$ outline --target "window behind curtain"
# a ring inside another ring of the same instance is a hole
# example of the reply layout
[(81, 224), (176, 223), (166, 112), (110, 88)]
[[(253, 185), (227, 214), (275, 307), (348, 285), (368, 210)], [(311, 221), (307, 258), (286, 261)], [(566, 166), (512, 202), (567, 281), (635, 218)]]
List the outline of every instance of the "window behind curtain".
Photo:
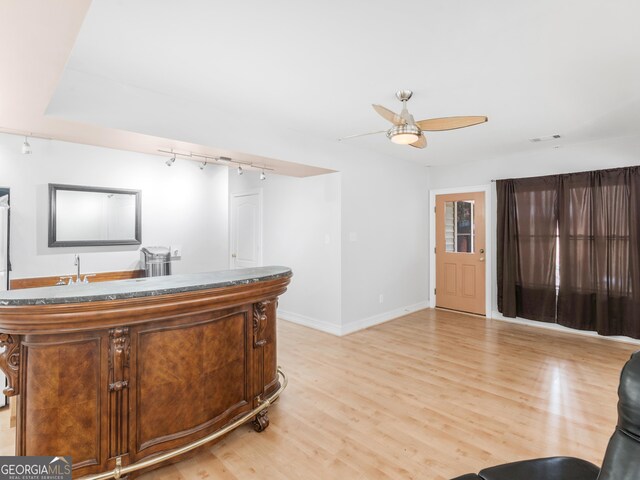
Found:
[[(498, 308), (506, 316), (519, 316), (536, 320), (553, 321), (569, 327), (596, 331), (604, 335), (624, 335), (640, 339), (640, 167), (625, 168), (523, 179), (498, 181)], [(551, 312), (557, 295), (557, 312)], [(553, 284), (553, 301), (549, 296)]]

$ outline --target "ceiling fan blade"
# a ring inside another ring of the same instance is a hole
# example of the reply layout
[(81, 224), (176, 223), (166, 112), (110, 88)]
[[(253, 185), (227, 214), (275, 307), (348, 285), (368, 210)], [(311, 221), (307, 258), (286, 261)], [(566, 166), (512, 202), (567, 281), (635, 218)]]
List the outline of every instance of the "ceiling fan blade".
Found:
[(455, 117), (449, 117), (429, 119), (416, 122), (416, 124), (421, 130), (428, 131), (442, 131), (468, 127), (489, 121), (486, 116), (457, 116)]
[(404, 119), (399, 115), (384, 107), (380, 105), (373, 104), (372, 106), (376, 112), (384, 118), (389, 121), (395, 125), (401, 125), (405, 123)]
[(361, 134), (357, 134), (339, 138), (338, 141), (340, 141), (354, 138), (359, 137), (371, 135), (380, 133), (384, 133), (387, 131), (385, 130), (379, 130), (381, 131), (370, 132)]
[(422, 149), (426, 147), (427, 145), (426, 136), (425, 138), (424, 134), (421, 134), (419, 139), (415, 142), (411, 144), (409, 144), (413, 147)]

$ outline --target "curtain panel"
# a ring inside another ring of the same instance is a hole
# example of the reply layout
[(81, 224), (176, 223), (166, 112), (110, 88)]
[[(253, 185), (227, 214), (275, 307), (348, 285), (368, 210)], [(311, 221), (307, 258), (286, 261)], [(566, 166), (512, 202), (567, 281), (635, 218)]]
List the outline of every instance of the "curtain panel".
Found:
[(551, 176), (497, 181), (498, 206), (497, 231), (497, 251), (498, 309), (507, 317), (518, 317), (547, 322), (555, 322), (557, 301), (556, 290), (556, 245), (558, 217), (558, 201), (559, 185), (557, 176)]
[(560, 287), (558, 297), (558, 323), (573, 328), (596, 331), (603, 335), (624, 335), (640, 339), (640, 287), (639, 274), (640, 270), (639, 215), (640, 170), (636, 167), (561, 175), (561, 195), (559, 222), (560, 242)]
[(572, 328), (595, 331), (603, 335), (624, 335), (640, 339), (640, 166), (534, 178), (498, 181), (498, 309), (506, 316), (553, 322)]

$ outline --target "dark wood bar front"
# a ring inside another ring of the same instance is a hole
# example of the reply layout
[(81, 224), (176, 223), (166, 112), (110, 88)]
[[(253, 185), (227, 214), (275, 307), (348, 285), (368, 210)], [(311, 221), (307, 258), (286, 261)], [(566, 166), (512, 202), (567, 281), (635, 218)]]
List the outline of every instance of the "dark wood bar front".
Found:
[[(9, 379), (6, 392), (17, 404), (17, 430), (16, 455), (72, 455), (74, 478), (116, 470), (190, 444), (220, 430), (239, 417), (255, 409), (280, 387), (276, 350), (276, 311), (278, 296), (284, 293), (291, 277), (291, 271), (283, 266), (249, 270), (244, 277), (235, 271), (227, 282), (221, 274), (207, 284), (202, 274), (190, 284), (183, 276), (175, 276), (179, 287), (172, 288), (172, 277), (102, 283), (99, 292), (64, 286), (30, 290), (20, 296), (8, 292), (0, 297), (0, 366)], [(261, 431), (268, 426), (267, 410), (262, 410), (252, 417), (256, 430)], [(130, 479), (145, 470), (129, 473)]]

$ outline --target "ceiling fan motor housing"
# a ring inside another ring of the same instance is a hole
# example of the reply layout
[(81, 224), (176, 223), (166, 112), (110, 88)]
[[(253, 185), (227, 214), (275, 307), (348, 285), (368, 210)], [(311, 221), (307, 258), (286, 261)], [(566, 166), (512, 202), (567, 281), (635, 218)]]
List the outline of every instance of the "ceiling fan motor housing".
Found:
[(407, 101), (412, 97), (413, 93), (411, 90), (398, 90), (396, 93), (396, 98), (401, 101)]

